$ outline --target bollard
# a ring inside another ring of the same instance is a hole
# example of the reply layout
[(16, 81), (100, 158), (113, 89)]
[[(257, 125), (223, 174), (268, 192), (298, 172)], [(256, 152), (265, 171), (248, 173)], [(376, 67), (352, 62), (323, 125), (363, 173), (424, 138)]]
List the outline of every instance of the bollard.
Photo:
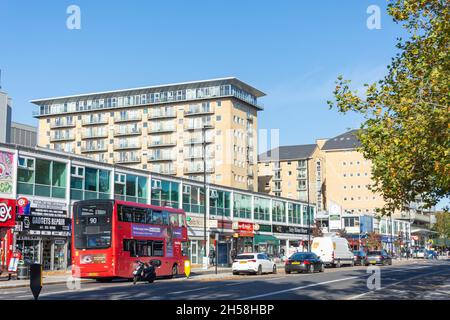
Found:
[(184, 263), (184, 269), (186, 277), (189, 278), (191, 270), (191, 267), (190, 260), (186, 260)]
[(30, 288), (35, 299), (36, 300), (37, 300), (41, 291), (42, 287), (42, 265), (40, 264), (31, 264), (30, 267)]

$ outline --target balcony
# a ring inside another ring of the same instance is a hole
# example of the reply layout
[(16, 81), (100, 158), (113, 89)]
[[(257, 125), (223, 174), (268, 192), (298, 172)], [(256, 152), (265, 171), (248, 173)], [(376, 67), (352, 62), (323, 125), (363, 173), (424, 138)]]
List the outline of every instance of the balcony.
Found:
[(116, 123), (125, 122), (141, 121), (142, 119), (142, 115), (140, 114), (128, 114), (128, 113), (124, 116), (115, 117), (115, 119), (114, 119)]
[(304, 186), (297, 186), (297, 191), (307, 191), (307, 186), (306, 185)]
[(92, 145), (88, 146), (84, 146), (81, 148), (81, 152), (84, 153), (102, 152), (104, 152), (108, 151), (108, 147), (105, 145)]
[[(203, 159), (203, 153), (201, 152), (188, 152), (188, 153), (184, 155), (185, 159)], [(214, 150), (209, 152), (206, 152), (206, 157), (207, 159), (211, 159), (214, 158), (215, 154)]]
[(274, 192), (281, 192), (282, 190), (281, 189), (281, 185), (280, 187), (274, 186), (272, 190)]
[(247, 170), (247, 175), (253, 177), (254, 175), (253, 168), (252, 167), (248, 167)]
[(141, 144), (140, 142), (138, 143), (115, 143), (114, 146), (114, 150), (126, 150), (135, 149), (139, 149), (141, 148)]
[[(203, 144), (203, 138), (201, 137), (192, 137), (185, 140), (184, 139), (184, 144), (186, 145)], [(215, 140), (213, 136), (206, 136), (205, 139), (205, 143), (207, 144), (214, 143)]]
[(66, 141), (75, 140), (75, 135), (73, 134), (66, 134), (68, 135), (63, 135), (53, 136), (50, 138), (50, 142)]
[(127, 128), (126, 130), (122, 130), (116, 129), (114, 132), (114, 136), (128, 136), (137, 135), (141, 135), (142, 131), (142, 129), (140, 128)]
[[(203, 167), (203, 165), (199, 165), (197, 166), (192, 166), (184, 167), (184, 174), (189, 174), (202, 173), (204, 172)], [(215, 171), (214, 167), (210, 166), (207, 166), (206, 171), (208, 173), (212, 173)]]
[(102, 138), (106, 138), (108, 137), (108, 133), (106, 132), (91, 132), (87, 131), (89, 132), (82, 132), (82, 139), (89, 139)]
[(176, 141), (175, 141), (171, 139), (168, 139), (163, 141), (155, 140), (157, 141), (152, 141), (148, 142), (148, 148), (152, 148), (167, 147), (172, 147), (177, 145)]
[(173, 154), (149, 154), (148, 157), (148, 162), (152, 162), (167, 161), (172, 161), (176, 160), (176, 156)]
[(76, 126), (74, 122), (57, 122), (59, 123), (53, 122), (50, 127), (51, 129), (68, 128), (74, 127)]
[(175, 132), (176, 130), (175, 126), (158, 126), (160, 127), (155, 126), (153, 127), (149, 127), (148, 130), (148, 134), (161, 133)]
[(116, 157), (114, 158), (114, 162), (118, 164), (125, 164), (136, 163), (140, 163), (141, 161), (141, 157), (136, 155), (129, 155), (131, 156), (120, 157)]
[(202, 130), (204, 126), (207, 129), (213, 129), (214, 127), (214, 122), (210, 121), (202, 123), (187, 123), (184, 128), (186, 129), (184, 130)]
[(86, 126), (93, 125), (97, 125), (106, 124), (108, 123), (108, 119), (104, 118), (92, 118), (90, 119), (85, 119), (82, 121), (82, 125)]
[(175, 109), (173, 110), (169, 110), (164, 112), (160, 111), (153, 110), (148, 116), (148, 120), (160, 119), (169, 118), (176, 118), (177, 116), (176, 110)]
[(195, 106), (195, 107), (189, 109), (185, 111), (185, 116), (194, 116), (199, 115), (214, 114), (214, 108), (210, 106), (208, 107), (199, 106)]
[(176, 169), (173, 167), (163, 167), (157, 170), (155, 169), (152, 169), (152, 171), (157, 173), (171, 175), (175, 175), (176, 173)]
[(281, 176), (279, 176), (275, 175), (273, 178), (274, 181), (281, 181), (282, 180)]

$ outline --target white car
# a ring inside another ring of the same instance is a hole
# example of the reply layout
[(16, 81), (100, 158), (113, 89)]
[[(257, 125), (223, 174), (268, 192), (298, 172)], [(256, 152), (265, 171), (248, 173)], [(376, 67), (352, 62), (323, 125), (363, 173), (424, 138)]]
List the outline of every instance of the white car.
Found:
[(244, 254), (239, 254), (235, 259), (232, 266), (232, 271), (234, 275), (241, 273), (251, 273), (260, 275), (263, 273), (277, 273), (276, 265), (266, 254), (262, 253), (246, 253)]

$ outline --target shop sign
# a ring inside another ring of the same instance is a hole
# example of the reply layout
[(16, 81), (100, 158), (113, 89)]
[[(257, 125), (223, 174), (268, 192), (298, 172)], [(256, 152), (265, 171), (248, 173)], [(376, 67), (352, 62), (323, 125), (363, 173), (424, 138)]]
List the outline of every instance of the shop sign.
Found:
[(252, 223), (242, 222), (238, 221), (234, 221), (233, 224), (233, 229), (236, 230), (248, 232), (253, 232), (254, 228), (254, 224)]
[(34, 215), (50, 216), (67, 217), (67, 204), (64, 202), (59, 202), (40, 200), (34, 200), (34, 199), (30, 201), (30, 206), (31, 214)]
[(9, 194), (9, 195), (13, 193), (13, 166), (14, 154), (12, 153), (0, 151), (0, 193), (5, 194)]
[(272, 225), (260, 224), (259, 225), (259, 230), (257, 231), (262, 232), (272, 232)]
[(71, 234), (71, 219), (64, 217), (52, 217), (40, 216), (36, 215), (34, 216), (18, 216), (18, 221), (22, 222), (22, 228), (25, 233), (30, 235), (53, 236), (60, 236), (69, 237)]
[[(200, 217), (194, 217), (190, 216), (189, 219), (190, 217), (189, 221), (187, 218), (187, 224), (189, 227), (202, 228), (204, 227), (204, 218)], [(219, 223), (218, 220), (214, 219), (209, 219), (207, 222), (207, 227), (210, 228), (217, 228), (219, 227)]]
[(0, 199), (0, 227), (4, 227), (11, 228), (15, 227), (15, 202), (14, 200), (6, 199)]
[(30, 201), (25, 197), (19, 197), (17, 200), (16, 205), (17, 203), (18, 214), (21, 215), (29, 215), (30, 213)]
[(273, 232), (276, 233), (295, 234), (308, 234), (308, 228), (303, 227), (299, 227), (282, 225), (273, 225)]

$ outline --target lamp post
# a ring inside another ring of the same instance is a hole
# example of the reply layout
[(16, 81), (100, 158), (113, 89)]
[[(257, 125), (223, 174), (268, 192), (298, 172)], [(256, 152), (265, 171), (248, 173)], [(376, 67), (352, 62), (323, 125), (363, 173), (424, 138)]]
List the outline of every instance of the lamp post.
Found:
[(206, 223), (207, 225), (206, 216), (206, 207), (207, 205), (206, 200), (207, 196), (206, 181), (206, 136), (206, 125), (202, 125), (202, 132), (203, 144), (202, 142), (203, 150), (203, 163), (204, 185), (204, 236), (204, 248), (203, 265), (203, 269), (207, 269), (208, 268), (207, 247), (207, 242)]
[(307, 209), (308, 229), (308, 252), (311, 252), (311, 243), (310, 245), (311, 233), (310, 231), (311, 227), (311, 218), (310, 201), (310, 197), (309, 192), (310, 194), (309, 181), (309, 162), (310, 158), (308, 158), (306, 159), (307, 169), (307, 180), (306, 184), (307, 188)]

